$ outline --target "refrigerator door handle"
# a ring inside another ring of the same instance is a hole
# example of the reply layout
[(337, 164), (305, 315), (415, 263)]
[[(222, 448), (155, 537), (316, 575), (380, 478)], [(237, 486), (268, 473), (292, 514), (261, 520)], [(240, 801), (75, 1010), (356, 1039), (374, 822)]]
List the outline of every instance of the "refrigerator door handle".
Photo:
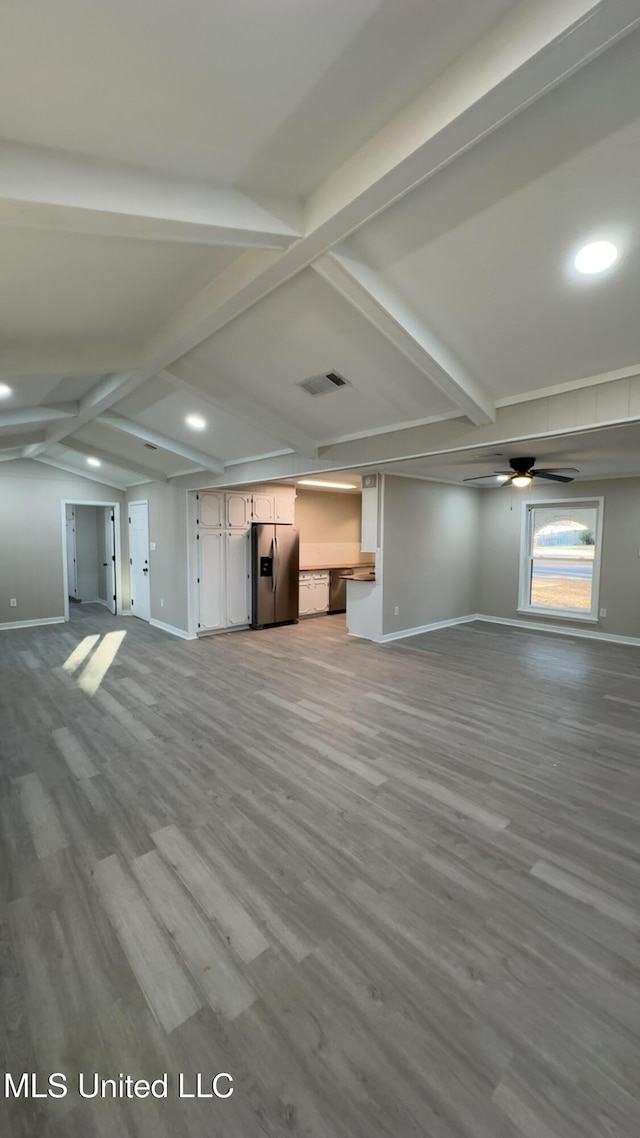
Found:
[(274, 535), (273, 542), (273, 554), (272, 577), (272, 590), (275, 594), (277, 590), (278, 578), (278, 546), (277, 537)]

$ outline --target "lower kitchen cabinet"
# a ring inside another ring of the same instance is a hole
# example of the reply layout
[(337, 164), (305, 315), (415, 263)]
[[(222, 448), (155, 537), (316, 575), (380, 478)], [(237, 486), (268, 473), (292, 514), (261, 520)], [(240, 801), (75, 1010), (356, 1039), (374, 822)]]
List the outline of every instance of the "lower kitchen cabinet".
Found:
[(220, 631), (224, 629), (248, 625), (250, 621), (250, 531), (232, 531), (209, 530), (200, 528), (198, 532), (198, 560), (197, 579), (198, 601), (198, 631)]
[(303, 616), (326, 612), (329, 608), (329, 586), (330, 582), (329, 571), (302, 571), (299, 575), (299, 615)]

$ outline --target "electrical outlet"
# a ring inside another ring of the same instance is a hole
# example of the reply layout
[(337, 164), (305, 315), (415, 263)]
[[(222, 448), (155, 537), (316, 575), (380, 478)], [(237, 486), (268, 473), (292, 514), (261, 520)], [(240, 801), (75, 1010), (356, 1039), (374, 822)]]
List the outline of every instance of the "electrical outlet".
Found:
[(17, 607), (17, 599), (15, 598), (11, 598), (9, 604), (10, 602), (10, 607)]
[(397, 606), (394, 606), (394, 616), (398, 616), (399, 614), (399, 606), (395, 605)]
[(164, 607), (164, 600), (162, 597), (160, 600), (160, 607)]
[(599, 616), (602, 618), (606, 618), (607, 614), (607, 609), (605, 608), (600, 608), (599, 612)]

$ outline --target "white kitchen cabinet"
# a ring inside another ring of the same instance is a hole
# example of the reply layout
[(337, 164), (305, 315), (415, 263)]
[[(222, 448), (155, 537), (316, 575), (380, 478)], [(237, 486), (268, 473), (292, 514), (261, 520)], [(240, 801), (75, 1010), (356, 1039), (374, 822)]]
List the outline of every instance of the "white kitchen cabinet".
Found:
[(299, 575), (299, 616), (312, 615), (329, 611), (329, 596), (330, 580), (328, 571), (302, 571)]
[(249, 531), (204, 529), (199, 528), (197, 541), (198, 551), (198, 632), (210, 632), (248, 625), (250, 621), (250, 550)]
[(263, 494), (254, 494), (253, 499), (252, 520), (255, 522), (273, 522), (275, 519), (275, 504), (273, 495)]
[(287, 496), (281, 495), (274, 495), (274, 521), (278, 523), (294, 524), (295, 498), (292, 494)]
[(249, 531), (242, 532), (228, 532), (224, 534), (225, 544), (226, 622), (227, 627), (246, 625), (250, 622), (250, 548)]
[(257, 522), (273, 522), (283, 524), (294, 524), (295, 498), (294, 494), (287, 495), (283, 494), (261, 492), (253, 494), (252, 507), (252, 521)]
[(229, 529), (242, 529), (246, 530), (251, 524), (251, 495), (234, 492), (226, 493), (226, 524)]
[(198, 628), (202, 631), (213, 631), (224, 627), (226, 622), (224, 555), (223, 532), (212, 530), (201, 530), (198, 535)]
[(197, 521), (200, 526), (211, 528), (222, 528), (225, 524), (225, 494), (208, 491), (201, 491), (198, 495), (196, 510), (197, 512)]
[(300, 573), (299, 578), (299, 616), (304, 616), (309, 615), (313, 612), (312, 605), (312, 580), (310, 574)]
[(362, 487), (361, 504), (361, 551), (372, 553), (377, 550), (379, 543), (378, 537), (379, 533), (378, 516), (379, 508), (378, 504), (379, 498), (378, 484), (374, 487)]

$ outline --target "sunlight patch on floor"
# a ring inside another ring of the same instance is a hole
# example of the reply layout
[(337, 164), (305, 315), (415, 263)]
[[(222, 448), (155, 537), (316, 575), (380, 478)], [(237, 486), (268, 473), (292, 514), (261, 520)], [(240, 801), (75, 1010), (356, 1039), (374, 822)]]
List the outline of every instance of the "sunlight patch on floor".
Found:
[(63, 669), (71, 675), (82, 664), (84, 660), (90, 657), (78, 679), (78, 687), (87, 694), (93, 696), (99, 688), (115, 658), (122, 642), (126, 635), (126, 631), (115, 631), (105, 634), (100, 643), (100, 635), (87, 636), (73, 651), (63, 665)]
[(84, 661), (96, 645), (100, 638), (99, 634), (95, 634), (84, 638), (71, 653), (63, 665), (63, 670), (72, 675)]

